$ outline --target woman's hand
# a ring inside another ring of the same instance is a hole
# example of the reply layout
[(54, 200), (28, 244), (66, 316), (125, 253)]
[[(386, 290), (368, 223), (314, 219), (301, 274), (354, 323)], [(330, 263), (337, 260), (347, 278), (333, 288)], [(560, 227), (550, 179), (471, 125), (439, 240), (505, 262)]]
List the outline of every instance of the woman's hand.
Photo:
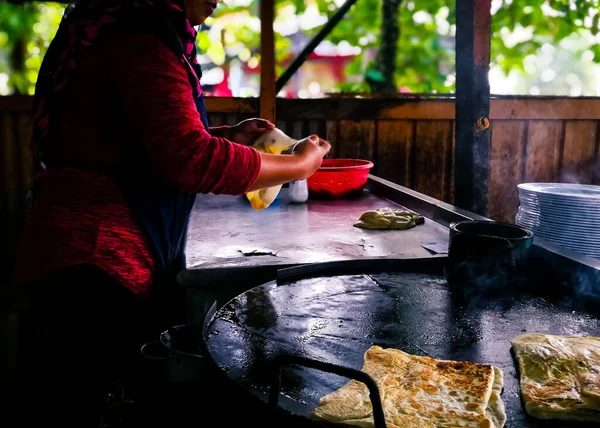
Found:
[(320, 166), (324, 157), (329, 153), (331, 146), (328, 142), (320, 138), (316, 134), (298, 141), (293, 150), (293, 155), (302, 157), (305, 161), (308, 169), (306, 172), (307, 173), (306, 178), (312, 175)]
[(284, 151), (283, 155), (279, 155), (260, 153), (261, 161), (261, 167), (257, 178), (248, 191), (257, 190), (294, 181), (305, 179), (311, 176), (320, 167), (323, 157), (330, 151), (331, 147), (327, 141), (320, 139), (318, 136), (314, 135), (298, 142), (294, 147), (293, 154), (284, 154), (290, 153), (291, 149)]
[(275, 125), (267, 120), (258, 118), (252, 118), (243, 121), (230, 128), (230, 140), (236, 143), (246, 145), (252, 145), (260, 135), (266, 131), (274, 129)]

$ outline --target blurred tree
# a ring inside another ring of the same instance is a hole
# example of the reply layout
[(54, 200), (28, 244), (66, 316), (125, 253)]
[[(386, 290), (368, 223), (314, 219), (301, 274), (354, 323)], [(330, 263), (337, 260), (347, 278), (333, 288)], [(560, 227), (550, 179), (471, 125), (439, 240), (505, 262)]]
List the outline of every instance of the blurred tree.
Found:
[(402, 0), (382, 0), (381, 31), (380, 44), (374, 64), (374, 70), (370, 73), (365, 74), (365, 78), (372, 88), (373, 92), (384, 93), (393, 93), (397, 92), (395, 81), (398, 42), (400, 30), (398, 12)]
[[(452, 92), (455, 88), (455, 52), (454, 48), (455, 24), (455, 2), (439, 0), (359, 0), (326, 39), (335, 44), (345, 42), (361, 48), (363, 53), (350, 64), (347, 70), (349, 75), (362, 75), (362, 81), (340, 85), (340, 89), (352, 92), (370, 90), (375, 92), (392, 90), (399, 87), (408, 87), (414, 92)], [(599, 15), (597, 2), (586, 0), (492, 0), (492, 66), (498, 66), (507, 74), (512, 71), (524, 72), (524, 58), (536, 54), (545, 43), (556, 44), (572, 36), (592, 37), (587, 47), (595, 54), (594, 61), (600, 63)], [(309, 7), (316, 6), (319, 13), (328, 17), (333, 14), (342, 0), (276, 0), (279, 18), (282, 10), (293, 6), (294, 14), (303, 15)], [(224, 0), (215, 17), (222, 17), (240, 10), (239, 0)], [(283, 61), (288, 53), (285, 35), (276, 34), (276, 40), (281, 40), (278, 52), (278, 59)], [(258, 0), (248, 0), (242, 9), (253, 11), (257, 8)], [(315, 34), (323, 24), (303, 30), (310, 35)], [(248, 47), (254, 52), (258, 52), (258, 36), (254, 45)], [(235, 39), (238, 33), (234, 30), (232, 35)]]
[(33, 94), (38, 72), (44, 55), (57, 30), (64, 11), (64, 5), (56, 3), (26, 3), (17, 5), (2, 1), (0, 5), (0, 76), (8, 76), (5, 82), (5, 88), (2, 88), (2, 79), (0, 79), (0, 95), (9, 90), (19, 94)]
[[(340, 86), (339, 90), (355, 92), (387, 90), (406, 87), (415, 92), (452, 92), (454, 88), (455, 55), (454, 50), (455, 18), (455, 3), (441, 0), (359, 0), (326, 39), (335, 44), (345, 42), (363, 50), (349, 65), (346, 73), (359, 79)], [(577, 52), (591, 52), (585, 56), (600, 64), (599, 12), (597, 2), (588, 0), (492, 0), (492, 65), (501, 68), (505, 74), (519, 72), (526, 76), (529, 72), (525, 67), (529, 58), (538, 55), (543, 44), (559, 45), (562, 41), (578, 37), (587, 42), (577, 46)], [(61, 5), (50, 3), (35, 3), (18, 6), (0, 2), (0, 74), (9, 73), (9, 88), (22, 93), (31, 93), (42, 56), (55, 32), (63, 10)], [(222, 4), (206, 24), (207, 31), (200, 34), (198, 43), (207, 60), (221, 66), (236, 58), (255, 68), (259, 63), (260, 24), (257, 16), (259, 0), (222, 0)], [(279, 72), (293, 50), (291, 32), (299, 30), (313, 36), (335, 11), (342, 0), (276, 0), (276, 56)]]

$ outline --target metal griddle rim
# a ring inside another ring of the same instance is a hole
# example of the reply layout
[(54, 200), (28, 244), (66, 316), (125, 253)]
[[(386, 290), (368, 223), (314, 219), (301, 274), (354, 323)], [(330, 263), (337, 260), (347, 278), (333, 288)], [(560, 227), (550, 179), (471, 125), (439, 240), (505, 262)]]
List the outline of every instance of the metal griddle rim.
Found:
[(280, 284), (294, 280), (298, 280), (304, 278), (320, 277), (342, 275), (351, 275), (388, 272), (402, 273), (400, 272), (443, 274), (448, 257), (444, 255), (439, 257), (425, 258), (379, 259), (348, 260), (309, 264), (284, 268), (276, 271), (276, 283)]

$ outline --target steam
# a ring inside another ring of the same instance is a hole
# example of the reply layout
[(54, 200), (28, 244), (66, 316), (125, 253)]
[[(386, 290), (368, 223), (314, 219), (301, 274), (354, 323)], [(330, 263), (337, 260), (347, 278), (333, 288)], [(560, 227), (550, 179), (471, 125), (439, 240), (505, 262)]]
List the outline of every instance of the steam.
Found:
[(587, 162), (587, 164), (568, 167), (563, 168), (563, 172), (559, 175), (559, 182), (575, 184), (600, 184), (600, 159)]
[(479, 261), (463, 261), (454, 265), (449, 265), (447, 269), (448, 281), (453, 290), (453, 298), (460, 302), (465, 309), (474, 309), (489, 308), (491, 302), (500, 307), (508, 306), (513, 300), (514, 296), (520, 294), (526, 283), (526, 276), (518, 274), (514, 262), (508, 261), (500, 262), (492, 260)]
[(540, 291), (574, 310), (588, 309), (597, 312), (600, 304), (600, 271), (573, 261), (566, 263), (562, 261), (558, 261), (549, 253), (537, 252), (536, 257), (530, 261), (532, 272), (529, 276), (527, 288), (534, 294), (539, 294)]
[(598, 305), (600, 302), (600, 273), (591, 271), (586, 272), (584, 267), (571, 272), (560, 284), (565, 292), (565, 303), (569, 303), (574, 309), (580, 309), (589, 308), (598, 312)]
[(564, 183), (575, 184), (582, 184), (581, 181), (582, 181), (579, 176), (578, 176), (574, 173), (565, 172), (561, 174), (560, 178), (560, 182)]

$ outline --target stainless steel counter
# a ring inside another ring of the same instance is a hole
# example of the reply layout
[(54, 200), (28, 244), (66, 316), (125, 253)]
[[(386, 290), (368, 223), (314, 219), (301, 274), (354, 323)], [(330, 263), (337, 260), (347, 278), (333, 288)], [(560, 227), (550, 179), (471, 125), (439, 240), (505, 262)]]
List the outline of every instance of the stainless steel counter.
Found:
[(404, 231), (376, 231), (359, 229), (352, 226), (364, 211), (384, 207), (401, 207), (399, 205), (365, 190), (362, 196), (354, 200), (309, 201), (305, 204), (290, 204), (286, 188), (283, 188), (281, 199), (263, 211), (254, 211), (243, 197), (199, 195), (191, 217), (186, 249), (188, 269), (205, 269), (237, 267), (293, 265), (309, 263), (370, 258), (409, 258), (440, 257), (420, 246), (426, 242), (436, 242), (447, 246), (449, 229), (427, 218), (424, 224)]

